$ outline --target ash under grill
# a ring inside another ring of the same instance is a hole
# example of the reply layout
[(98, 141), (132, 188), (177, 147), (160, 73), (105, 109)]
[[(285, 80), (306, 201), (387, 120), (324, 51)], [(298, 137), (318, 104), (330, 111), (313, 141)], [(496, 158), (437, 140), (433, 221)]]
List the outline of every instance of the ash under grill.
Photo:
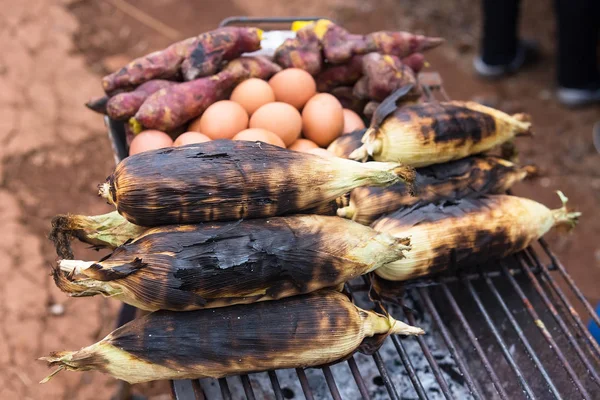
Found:
[[(404, 286), (404, 293), (392, 302), (369, 298), (370, 282), (368, 276), (347, 284), (345, 290), (360, 307), (367, 309), (385, 308), (396, 318), (424, 329), (426, 336), (406, 338), (391, 336), (373, 356), (355, 354), (348, 360), (325, 368), (283, 370), (219, 379), (171, 381), (173, 397), (178, 400), (209, 399), (377, 399), (407, 400), (418, 399), (600, 399), (600, 347), (588, 331), (583, 321), (561, 287), (567, 287), (590, 318), (600, 325), (600, 319), (560, 262), (542, 238), (536, 245), (502, 261), (467, 269), (456, 268), (453, 272), (430, 279), (415, 280)], [(128, 155), (123, 124), (106, 119), (109, 134), (117, 162)], [(438, 96), (447, 99), (438, 74), (423, 75), (421, 83), (432, 101)], [(136, 309), (124, 304), (118, 322), (119, 326), (134, 318)], [(122, 385), (117, 398), (125, 398), (128, 385)]]

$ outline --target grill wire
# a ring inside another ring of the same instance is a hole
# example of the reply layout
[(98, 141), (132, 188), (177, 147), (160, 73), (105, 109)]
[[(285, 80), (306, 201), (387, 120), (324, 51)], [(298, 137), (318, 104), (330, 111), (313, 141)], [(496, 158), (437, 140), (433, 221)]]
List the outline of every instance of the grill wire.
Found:
[[(563, 290), (568, 289), (589, 317), (600, 326), (600, 319), (564, 267), (552, 252), (544, 239), (539, 239), (536, 251), (532, 246), (517, 254), (499, 262), (444, 274), (438, 277), (417, 280), (407, 283), (396, 301), (405, 315), (392, 315), (418, 327), (419, 320), (414, 314), (427, 314), (433, 321), (427, 335), (437, 335), (439, 349), (448, 352), (458, 369), (454, 372), (474, 399), (547, 399), (600, 398), (600, 347), (588, 331), (581, 317)], [(393, 342), (399, 361), (403, 366), (418, 399), (429, 399), (432, 394), (427, 392), (417, 374), (406, 347), (408, 341), (417, 341), (441, 393), (437, 398), (454, 399), (442, 367), (424, 337), (409, 338), (393, 335), (386, 340)], [(370, 289), (370, 278), (365, 276), (346, 285), (345, 292), (362, 308), (384, 310), (391, 305), (372, 294), (368, 297), (364, 295)], [(394, 400), (405, 399), (388, 371), (381, 350), (370, 356), (379, 373), (387, 398)], [(207, 399), (199, 380), (171, 381), (172, 397), (177, 400)], [(449, 98), (437, 73), (425, 74), (423, 88), (430, 102)], [(368, 388), (354, 355), (345, 361), (356, 385), (356, 392), (352, 398), (371, 399)], [(106, 119), (116, 159), (120, 160), (127, 155), (122, 125)], [(343, 399), (330, 367), (321, 367), (331, 398)], [(310, 400), (316, 398), (304, 369), (298, 367), (295, 371), (305, 399)], [(278, 400), (291, 397), (282, 390), (276, 371), (268, 371), (273, 397)], [(230, 384), (237, 383), (237, 379), (216, 379), (223, 400), (233, 399)], [(249, 375), (240, 375), (240, 380), (246, 399), (257, 399)], [(123, 305), (118, 320), (118, 327), (135, 317), (134, 307)], [(124, 398), (131, 392), (127, 385), (121, 385), (116, 398)], [(414, 309), (420, 309), (419, 313), (403, 304), (403, 298), (410, 298)], [(546, 262), (541, 261), (538, 251), (545, 256)], [(358, 297), (368, 298), (362, 304)], [(555, 276), (562, 278), (560, 285)]]

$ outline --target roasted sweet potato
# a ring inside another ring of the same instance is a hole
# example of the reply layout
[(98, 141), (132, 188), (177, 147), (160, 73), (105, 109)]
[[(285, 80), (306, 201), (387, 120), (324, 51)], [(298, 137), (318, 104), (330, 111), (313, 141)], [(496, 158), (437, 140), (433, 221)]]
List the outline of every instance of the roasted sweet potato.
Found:
[[(345, 29), (333, 23), (329, 23), (323, 31), (321, 39), (324, 54), (327, 61), (333, 64), (338, 64), (350, 60), (353, 55), (361, 54), (365, 54), (367, 43), (363, 35), (352, 34)], [(317, 25), (322, 22), (320, 20)]]
[(329, 92), (333, 89), (340, 86), (349, 86), (355, 84), (358, 79), (363, 75), (363, 64), (362, 60), (363, 56), (359, 55), (358, 56), (354, 56), (346, 63), (338, 65), (332, 65), (325, 68), (316, 76), (317, 88), (318, 92)]
[(148, 97), (160, 89), (167, 88), (176, 84), (176, 82), (165, 80), (156, 79), (145, 82), (134, 90), (130, 92), (119, 93), (108, 100), (106, 108), (107, 113), (112, 119), (119, 120), (126, 120), (133, 116)]
[(226, 98), (232, 88), (241, 81), (250, 78), (268, 79), (282, 68), (263, 57), (242, 57), (230, 62), (223, 71), (210, 77), (202, 78), (188, 82), (181, 83), (159, 90), (146, 99), (130, 122), (135, 132), (139, 132), (142, 128), (155, 129), (168, 132), (201, 115), (210, 105), (219, 100)]
[(412, 69), (415, 74), (419, 73), (426, 65), (425, 56), (421, 53), (415, 53), (401, 59), (402, 63)]
[(349, 60), (352, 56), (374, 52), (396, 56), (400, 58), (406, 57), (414, 53), (421, 52), (434, 48), (443, 43), (443, 39), (412, 34), (407, 32), (385, 31), (374, 32), (364, 36), (360, 35), (352, 34), (343, 28), (328, 20), (320, 20), (315, 23), (306, 27), (305, 29), (311, 29), (315, 32), (321, 43), (325, 59), (330, 63), (335, 64), (343, 63)]
[(262, 32), (260, 29), (248, 27), (225, 27), (199, 35), (197, 39), (197, 44), (191, 53), (186, 57), (181, 66), (181, 70), (184, 80), (191, 80), (215, 74), (219, 71), (223, 61), (227, 61), (232, 60), (240, 56), (244, 53), (259, 50), (262, 37)]
[(135, 59), (117, 71), (106, 76), (102, 80), (102, 86), (107, 94), (112, 95), (119, 90), (129, 90), (147, 81), (154, 79), (175, 79), (180, 72), (180, 66), (184, 59), (194, 48), (197, 43), (197, 37), (192, 37), (173, 44), (162, 50), (151, 53), (139, 58)]
[(312, 75), (316, 75), (321, 71), (323, 63), (323, 57), (321, 51), (321, 46), (316, 33), (307, 27), (300, 29), (297, 33), (297, 37), (293, 39), (287, 39), (275, 50), (274, 59), (276, 63), (285, 68), (297, 68), (302, 69), (308, 72)]
[(389, 55), (382, 55), (378, 53), (370, 53), (362, 57), (362, 68), (363, 76), (355, 86), (354, 92), (355, 97), (381, 102), (392, 93), (396, 90), (406, 85), (412, 85), (411, 91), (405, 95), (404, 99), (412, 99), (420, 97), (420, 92), (415, 75), (411, 68), (402, 63), (398, 57)]
[(416, 35), (408, 32), (394, 31), (381, 31), (371, 33), (365, 36), (366, 43), (366, 52), (377, 52), (396, 56), (400, 58), (406, 57), (414, 53), (420, 53), (435, 48), (444, 42), (444, 39), (435, 37), (429, 37), (421, 35)]
[[(111, 95), (120, 89), (128, 90), (152, 79), (176, 79), (181, 73), (182, 66), (186, 76), (199, 77), (201, 72), (208, 76), (216, 73), (222, 61), (236, 58), (245, 52), (260, 49), (261, 31), (255, 28), (239, 27), (228, 27), (219, 29), (177, 42), (162, 50), (154, 52), (134, 60), (119, 70), (102, 78), (102, 84), (106, 93)], [(183, 65), (185, 59), (185, 68)]]

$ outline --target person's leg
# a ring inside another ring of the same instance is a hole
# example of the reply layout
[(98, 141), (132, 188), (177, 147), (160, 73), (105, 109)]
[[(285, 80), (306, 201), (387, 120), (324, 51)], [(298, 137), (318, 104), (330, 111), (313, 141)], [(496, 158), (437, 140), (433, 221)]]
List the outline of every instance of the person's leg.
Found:
[(489, 65), (505, 65), (511, 63), (516, 56), (518, 44), (518, 28), (520, 0), (482, 0), (483, 22), (483, 33), (481, 43), (481, 57), (484, 62)]
[(493, 78), (501, 77), (514, 72), (526, 64), (537, 60), (537, 47), (534, 43), (518, 40), (518, 28), (520, 0), (482, 0), (483, 27), (480, 56), (476, 57), (473, 64), (476, 72), (482, 77)]
[(598, 57), (597, 48), (600, 31), (600, 0), (555, 0), (558, 28), (557, 71), (557, 76), (559, 88), (559, 100), (568, 105), (578, 105), (596, 101), (600, 101), (600, 70), (598, 64)]

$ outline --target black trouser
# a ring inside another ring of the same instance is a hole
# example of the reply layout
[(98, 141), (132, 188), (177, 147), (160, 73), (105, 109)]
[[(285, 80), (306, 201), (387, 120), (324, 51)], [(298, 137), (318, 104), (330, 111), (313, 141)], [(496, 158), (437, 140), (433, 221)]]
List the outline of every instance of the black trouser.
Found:
[[(555, 0), (555, 11), (557, 16), (558, 32), (557, 67), (558, 82), (560, 86), (571, 88), (600, 88), (600, 74), (598, 66), (597, 49), (600, 30), (600, 0)], [(491, 65), (501, 65), (510, 63), (516, 55), (518, 40), (518, 21), (520, 0), (483, 0), (483, 9), (484, 19), (483, 24), (482, 57), (484, 62)]]

